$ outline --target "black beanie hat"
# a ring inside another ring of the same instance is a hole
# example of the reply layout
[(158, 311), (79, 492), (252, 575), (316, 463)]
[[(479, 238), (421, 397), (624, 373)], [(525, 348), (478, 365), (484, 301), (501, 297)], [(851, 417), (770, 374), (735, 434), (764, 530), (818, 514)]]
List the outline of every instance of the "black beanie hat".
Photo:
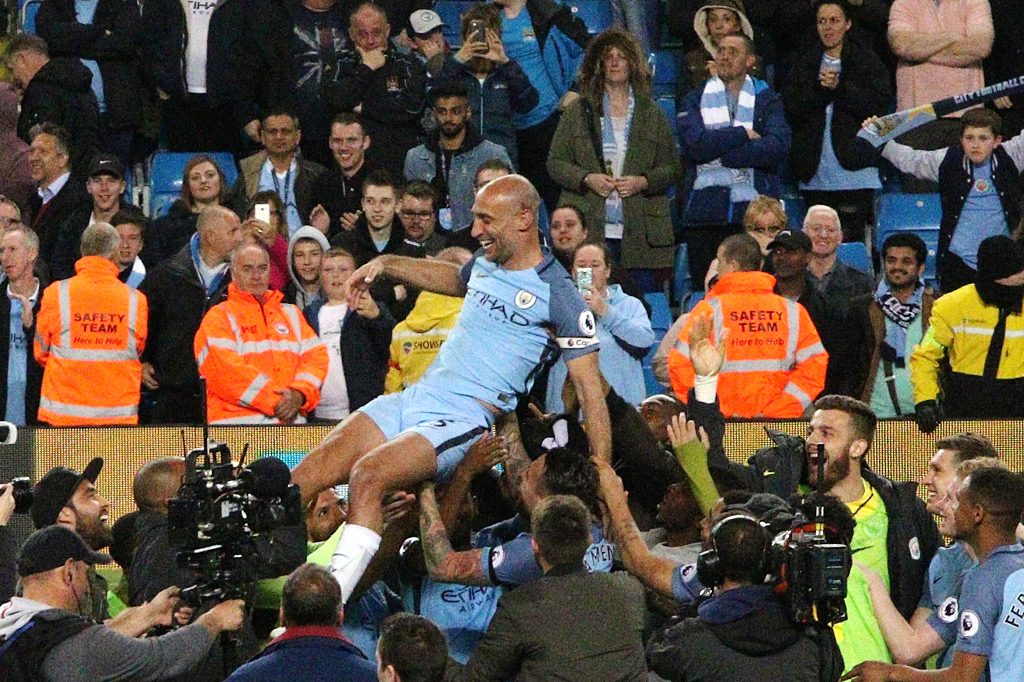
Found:
[(978, 271), (979, 279), (990, 281), (996, 281), (1024, 271), (1024, 252), (1016, 241), (1005, 235), (995, 235), (987, 238), (981, 242), (978, 251)]

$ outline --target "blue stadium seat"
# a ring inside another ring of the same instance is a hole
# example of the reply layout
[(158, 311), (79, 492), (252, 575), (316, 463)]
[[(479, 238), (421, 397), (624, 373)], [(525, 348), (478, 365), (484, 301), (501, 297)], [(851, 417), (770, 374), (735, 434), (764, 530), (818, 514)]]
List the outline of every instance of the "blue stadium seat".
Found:
[[(165, 214), (170, 206), (180, 196), (183, 171), (189, 159), (196, 154), (189, 152), (176, 152), (158, 151), (152, 156), (150, 168), (150, 191), (149, 214), (152, 219)], [(209, 154), (215, 161), (227, 178), (227, 190), (231, 188), (238, 176), (238, 170), (233, 156), (226, 152), (213, 152)]]
[(562, 3), (569, 5), (576, 16), (583, 20), (587, 27), (590, 34), (596, 34), (612, 27), (612, 10), (610, 0), (573, 0)]
[(662, 49), (652, 54), (652, 95), (656, 98), (663, 96), (670, 96), (674, 99), (682, 56), (682, 52), (678, 50)]
[(936, 256), (941, 215), (941, 202), (938, 194), (907, 194), (889, 193), (880, 195), (877, 212), (877, 226), (875, 240), (875, 248), (880, 252), (885, 239), (891, 233), (901, 231), (910, 231), (922, 238), (928, 248), (928, 258), (925, 271), (925, 280), (934, 280), (936, 276)]
[(672, 326), (673, 319), (668, 300), (665, 294), (660, 292), (653, 292), (643, 295), (651, 310), (651, 324), (657, 336), (663, 336), (666, 331)]
[(838, 259), (847, 265), (868, 275), (873, 277), (873, 269), (870, 254), (866, 246), (863, 242), (852, 242), (841, 244), (838, 251)]
[(21, 31), (27, 33), (35, 33), (36, 16), (41, 5), (41, 0), (27, 0), (21, 7), (19, 12), (18, 23)]
[(666, 117), (670, 128), (675, 132), (676, 124), (676, 118), (677, 114), (676, 107), (676, 103), (674, 97), (666, 96), (659, 96), (656, 101), (658, 105), (662, 110)]
[(788, 227), (793, 230), (802, 230), (804, 218), (806, 214), (806, 204), (803, 198), (798, 196), (789, 196), (780, 198), (787, 216)]
[(434, 6), (434, 10), (441, 18), (444, 24), (443, 33), (450, 46), (454, 48), (460, 47), (462, 42), (461, 35), (460, 21), (461, 15), (475, 3), (458, 0), (438, 0)]
[(693, 291), (687, 298), (681, 312), (689, 313), (695, 308), (698, 303), (704, 299), (706, 292), (702, 291)]
[(673, 284), (672, 292), (674, 302), (679, 306), (690, 292), (692, 287), (689, 268), (687, 246), (684, 242), (677, 247), (674, 261)]

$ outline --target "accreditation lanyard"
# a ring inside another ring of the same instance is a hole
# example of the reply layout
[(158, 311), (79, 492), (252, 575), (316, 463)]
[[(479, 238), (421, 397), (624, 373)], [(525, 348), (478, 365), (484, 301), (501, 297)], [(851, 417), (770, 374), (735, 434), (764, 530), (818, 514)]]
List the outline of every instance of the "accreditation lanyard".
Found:
[(280, 198), (285, 208), (291, 207), (295, 207), (293, 200), (294, 194), (291, 178), (292, 174), (292, 170), (296, 162), (293, 160), (285, 175), (284, 182), (284, 187), (283, 191), (278, 176), (278, 174), (272, 164), (270, 168), (271, 177), (275, 191)]

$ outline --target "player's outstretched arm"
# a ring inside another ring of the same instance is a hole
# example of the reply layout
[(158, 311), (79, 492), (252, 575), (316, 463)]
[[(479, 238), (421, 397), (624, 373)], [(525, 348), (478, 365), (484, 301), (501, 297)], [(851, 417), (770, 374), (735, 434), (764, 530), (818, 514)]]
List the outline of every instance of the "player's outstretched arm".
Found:
[(461, 278), (459, 265), (439, 260), (415, 258), (395, 255), (383, 255), (372, 260), (356, 270), (346, 282), (345, 289), (350, 306), (354, 308), (354, 303), (359, 293), (368, 289), (378, 278), (384, 278), (420, 289), (444, 295), (462, 297), (466, 292), (466, 287)]
[(447, 530), (442, 521), (435, 494), (433, 482), (426, 482), (420, 489), (420, 533), (426, 567), (431, 578), (436, 581), (473, 585), (488, 586), (492, 584), (481, 568), (481, 550), (475, 549), (457, 552), (452, 548)]
[(878, 573), (855, 562), (867, 580), (870, 598), (885, 641), (892, 653), (894, 662), (900, 664), (913, 665), (940, 651), (944, 645), (943, 638), (926, 622), (932, 610), (922, 607), (917, 609), (909, 622), (905, 620), (893, 603), (886, 586)]
[(567, 361), (568, 374), (575, 388), (581, 407), (592, 454), (608, 462), (611, 462), (611, 426), (605, 396), (607, 390), (600, 371), (598, 361), (598, 353), (593, 352)]
[(677, 566), (667, 559), (653, 555), (645, 544), (629, 509), (622, 481), (612, 468), (611, 463), (594, 456), (592, 459), (598, 472), (601, 498), (606, 507), (612, 529), (613, 538), (620, 552), (627, 571), (652, 590), (669, 599), (674, 598), (672, 587), (673, 573)]

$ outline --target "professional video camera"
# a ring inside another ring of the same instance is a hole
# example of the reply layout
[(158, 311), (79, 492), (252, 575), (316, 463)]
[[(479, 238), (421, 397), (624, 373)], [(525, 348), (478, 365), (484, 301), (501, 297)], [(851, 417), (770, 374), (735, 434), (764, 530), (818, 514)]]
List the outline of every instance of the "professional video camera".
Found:
[(195, 608), (234, 598), (249, 599), (256, 581), (259, 562), (255, 538), (283, 526), (302, 524), (303, 518), (299, 488), (290, 484), (290, 474), (286, 464), (273, 457), (260, 458), (244, 469), (245, 449), (237, 467), (226, 444), (213, 442), (208, 439), (206, 447), (192, 450), (186, 456), (186, 472), (177, 496), (168, 501), (168, 539), (171, 547), (177, 550), (176, 559), (179, 566), (193, 571), (198, 575), (195, 584), (181, 591), (182, 599)]
[(819, 443), (817, 456), (818, 472), (818, 501), (815, 507), (815, 519), (809, 520), (800, 515), (792, 528), (777, 535), (772, 544), (772, 574), (776, 580), (776, 590), (785, 598), (792, 621), (805, 624), (833, 625), (847, 619), (845, 600), (847, 592), (847, 580), (852, 561), (852, 552), (847, 544), (828, 542), (825, 534), (824, 481), (825, 458), (824, 445)]

